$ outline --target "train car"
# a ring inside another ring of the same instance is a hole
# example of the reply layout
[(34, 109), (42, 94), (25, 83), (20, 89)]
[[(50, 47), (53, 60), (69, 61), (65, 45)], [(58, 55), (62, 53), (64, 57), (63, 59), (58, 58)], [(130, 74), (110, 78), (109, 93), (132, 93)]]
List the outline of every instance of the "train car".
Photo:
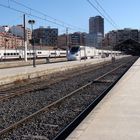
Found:
[(111, 55), (119, 55), (122, 53), (118, 51), (106, 50), (96, 49), (95, 47), (83, 46), (72, 46), (74, 47), (70, 47), (72, 48), (68, 50), (67, 55), (67, 60), (71, 61), (74, 60), (79, 60), (84, 59), (95, 58), (99, 57), (98, 58), (100, 57), (103, 58), (107, 57)]
[(50, 57), (50, 53), (49, 50), (36, 50), (35, 55), (36, 53), (36, 58), (45, 58)]
[[(25, 57), (24, 52), (25, 54), (24, 50), (20, 49), (19, 51), (18, 49), (16, 50), (12, 49), (14, 50), (0, 50), (0, 59), (1, 61), (6, 60), (11, 60), (20, 59), (24, 59), (24, 55)], [(37, 58), (41, 58), (39, 59), (43, 58), (47, 58), (62, 57), (66, 57), (66, 51), (64, 50), (35, 50), (35, 57)], [(33, 55), (34, 53), (32, 49), (28, 50), (27, 51), (27, 58), (31, 58), (31, 60), (34, 56)]]
[(21, 58), (20, 53), (20, 51), (18, 50), (0, 50), (0, 59), (1, 61), (6, 59), (7, 60), (16, 59), (20, 59)]
[(67, 55), (67, 59), (70, 60), (78, 60), (90, 58), (95, 58), (93, 57), (98, 55), (96, 49), (97, 48), (85, 46), (75, 46), (73, 47), (69, 50), (68, 49)]
[(50, 52), (50, 56), (48, 57), (66, 57), (66, 50), (51, 50)]
[(59, 56), (62, 57), (66, 57), (67, 55), (67, 51), (65, 50), (59, 50)]

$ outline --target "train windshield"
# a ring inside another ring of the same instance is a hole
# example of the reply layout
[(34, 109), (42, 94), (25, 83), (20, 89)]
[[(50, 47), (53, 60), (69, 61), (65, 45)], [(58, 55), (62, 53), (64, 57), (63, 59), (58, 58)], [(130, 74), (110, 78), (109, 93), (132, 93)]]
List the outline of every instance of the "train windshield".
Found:
[(79, 47), (72, 47), (70, 51), (72, 53), (77, 53), (79, 49)]

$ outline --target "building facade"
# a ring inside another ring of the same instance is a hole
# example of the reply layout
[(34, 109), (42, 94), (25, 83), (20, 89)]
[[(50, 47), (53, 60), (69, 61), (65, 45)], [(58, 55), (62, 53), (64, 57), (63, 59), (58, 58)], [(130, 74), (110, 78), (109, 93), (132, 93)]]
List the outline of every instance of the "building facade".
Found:
[(94, 33), (90, 33), (86, 35), (86, 39), (85, 43), (86, 41), (86, 46), (89, 46), (94, 47), (95, 45), (95, 34)]
[(81, 32), (74, 32), (76, 33), (72, 33), (67, 35), (68, 34), (63, 34), (58, 36), (58, 47), (61, 48), (66, 48), (77, 45), (85, 46), (86, 44), (86, 37), (87, 33)]
[(123, 28), (125, 29), (117, 30), (113, 30), (109, 32), (106, 34), (104, 40), (106, 48), (108, 46), (112, 46), (112, 47), (128, 39), (132, 39), (138, 42), (139, 42), (139, 37), (140, 39), (139, 32), (137, 29)]
[(68, 45), (69, 35), (65, 34), (61, 34), (63, 35), (59, 35), (58, 38), (58, 47), (61, 48), (67, 49)]
[(37, 29), (36, 29), (33, 31), (33, 35), (35, 39), (35, 43), (36, 45), (47, 46), (53, 46), (53, 47), (57, 46), (58, 42), (58, 29), (56, 28), (52, 28), (48, 27), (48, 28), (41, 27)]
[(9, 33), (4, 32), (0, 32), (0, 49), (15, 49), (22, 48), (24, 45), (24, 40), (22, 38), (18, 37), (15, 36)]
[(94, 17), (90, 17), (89, 22), (89, 33), (93, 33), (97, 34), (98, 33), (102, 33), (103, 37), (104, 35), (104, 19), (100, 16), (96, 16)]
[(78, 45), (85, 46), (86, 42), (85, 41), (86, 37), (86, 33), (76, 32), (75, 33), (69, 34), (69, 43), (71, 46)]
[[(7, 25), (3, 26), (0, 26), (1, 39), (2, 41), (2, 39), (6, 37), (8, 41), (7, 46), (10, 48), (15, 48), (21, 46), (23, 46), (22, 41), (23, 43), (24, 35), (24, 29), (23, 25), (19, 25), (13, 26), (9, 27), (11, 26), (6, 26)], [(28, 44), (29, 47), (30, 45), (29, 41), (32, 37), (32, 34), (30, 29), (26, 28), (26, 37)], [(1, 40), (1, 42), (1, 46), (5, 46), (2, 42)]]
[(100, 16), (96, 16), (94, 17), (90, 17), (89, 20), (89, 33), (86, 38), (86, 44), (90, 46), (93, 46), (97, 48), (101, 48), (102, 46), (102, 42), (104, 35), (104, 19)]
[[(24, 38), (24, 29), (23, 25), (18, 25), (14, 26), (10, 27), (10, 28), (9, 32), (18, 37)], [(28, 42), (32, 37), (32, 33), (30, 29), (28, 28), (26, 28), (26, 37)]]

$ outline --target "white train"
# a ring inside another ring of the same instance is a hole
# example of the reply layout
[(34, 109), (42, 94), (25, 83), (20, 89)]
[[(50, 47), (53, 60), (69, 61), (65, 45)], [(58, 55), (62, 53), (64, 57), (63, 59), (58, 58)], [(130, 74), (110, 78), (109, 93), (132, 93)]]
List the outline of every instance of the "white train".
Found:
[(71, 61), (72, 60), (78, 60), (91, 58), (102, 57), (107, 57), (111, 55), (120, 55), (121, 53), (120, 51), (104, 50), (97, 49), (93, 47), (83, 46), (73, 46), (72, 48), (68, 50), (67, 55), (67, 59)]
[[(0, 59), (1, 61), (6, 60), (20, 59), (24, 59), (24, 50), (17, 50), (19, 49), (15, 50), (14, 49), (12, 50), (0, 50)], [(66, 51), (64, 50), (35, 50), (35, 57), (38, 58), (46, 58), (61, 57), (66, 57)], [(27, 50), (27, 58), (33, 58), (33, 50)]]

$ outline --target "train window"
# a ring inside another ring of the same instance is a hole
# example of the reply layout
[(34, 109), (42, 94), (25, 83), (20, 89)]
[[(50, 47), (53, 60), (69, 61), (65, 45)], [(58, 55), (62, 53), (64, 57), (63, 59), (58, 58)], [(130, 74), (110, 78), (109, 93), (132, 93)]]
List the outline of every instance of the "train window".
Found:
[(59, 53), (62, 54), (67, 54), (65, 53)]
[(32, 53), (27, 53), (27, 55), (32, 55)]
[(72, 47), (70, 51), (72, 53), (77, 52), (79, 49), (79, 47)]
[(41, 54), (43, 52), (38, 52), (38, 54)]
[[(2, 55), (6, 56), (7, 55), (9, 56), (12, 55), (10, 56), (15, 55), (19, 55), (19, 53), (5, 53)], [(0, 53), (0, 55), (1, 55), (1, 54)]]
[(51, 53), (52, 55), (56, 55), (56, 53)]
[(18, 53), (14, 53), (13, 55), (18, 55)]

